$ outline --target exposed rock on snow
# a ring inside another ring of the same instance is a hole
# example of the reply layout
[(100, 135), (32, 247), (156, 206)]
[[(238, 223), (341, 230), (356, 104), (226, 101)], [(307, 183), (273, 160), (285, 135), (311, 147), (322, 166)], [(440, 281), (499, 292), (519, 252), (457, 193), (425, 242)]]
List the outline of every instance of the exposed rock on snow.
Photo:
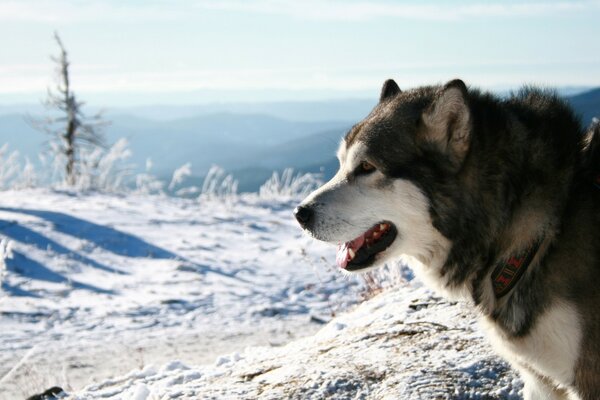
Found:
[(443, 301), (413, 283), (403, 287), (390, 290), (360, 305), (356, 309), (333, 320), (314, 336), (298, 340), (281, 347), (251, 347), (242, 352), (219, 357), (213, 365), (189, 367), (177, 362), (133, 372), (121, 378), (92, 385), (72, 397), (76, 399), (115, 398), (140, 399), (210, 398), (219, 399), (323, 399), (521, 399), (521, 383), (514, 372), (492, 352), (479, 330), (468, 305)]

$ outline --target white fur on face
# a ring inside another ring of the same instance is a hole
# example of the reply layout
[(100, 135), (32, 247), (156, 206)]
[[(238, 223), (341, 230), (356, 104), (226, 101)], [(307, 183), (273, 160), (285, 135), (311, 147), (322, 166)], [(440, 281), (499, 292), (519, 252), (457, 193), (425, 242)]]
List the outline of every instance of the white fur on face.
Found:
[(381, 264), (389, 259), (407, 255), (412, 257), (438, 271), (446, 259), (451, 243), (433, 227), (429, 211), (429, 200), (417, 186), (408, 180), (398, 179), (383, 188), (375, 183), (383, 177), (378, 170), (370, 174), (348, 179), (352, 173), (365, 158), (365, 145), (357, 142), (347, 149), (343, 141), (337, 154), (341, 165), (337, 174), (327, 183), (312, 193), (302, 202), (302, 206), (311, 207), (314, 212), (314, 223), (309, 232), (316, 239), (336, 244), (349, 241), (359, 236), (376, 224), (385, 221), (392, 222), (398, 231), (396, 239), (386, 251), (378, 255), (377, 264)]

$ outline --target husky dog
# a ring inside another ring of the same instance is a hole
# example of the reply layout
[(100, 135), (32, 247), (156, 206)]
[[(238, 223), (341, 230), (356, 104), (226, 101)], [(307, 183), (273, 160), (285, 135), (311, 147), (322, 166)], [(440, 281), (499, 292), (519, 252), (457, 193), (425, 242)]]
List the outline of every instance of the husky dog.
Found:
[(340, 169), (332, 179), (310, 195), (295, 209), (295, 216), (303, 228), (316, 239), (339, 244), (336, 263), (347, 271), (363, 271), (394, 258), (404, 257), (422, 279), (446, 295), (470, 299), (479, 311), (483, 324), (495, 349), (520, 371), (525, 383), (525, 399), (600, 399), (600, 185), (600, 128), (598, 124), (585, 133), (570, 107), (552, 92), (528, 88), (504, 100), (468, 87), (461, 80), (402, 92), (393, 80), (385, 81), (378, 103), (369, 115), (347, 133), (338, 150)]

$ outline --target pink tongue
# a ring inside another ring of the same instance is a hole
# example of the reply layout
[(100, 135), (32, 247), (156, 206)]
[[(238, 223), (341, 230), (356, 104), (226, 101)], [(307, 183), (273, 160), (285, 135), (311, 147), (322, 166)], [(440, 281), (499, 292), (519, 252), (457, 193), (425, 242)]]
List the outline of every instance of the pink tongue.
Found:
[(349, 242), (344, 243), (339, 245), (337, 250), (336, 261), (339, 267), (346, 268), (350, 258), (349, 250), (352, 249), (356, 253), (360, 247), (364, 244), (365, 240), (364, 234)]

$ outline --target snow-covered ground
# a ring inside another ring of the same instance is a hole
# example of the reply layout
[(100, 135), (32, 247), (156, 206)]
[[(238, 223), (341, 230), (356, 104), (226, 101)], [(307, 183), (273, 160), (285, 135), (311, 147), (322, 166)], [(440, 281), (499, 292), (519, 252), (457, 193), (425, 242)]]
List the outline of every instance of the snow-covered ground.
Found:
[(388, 291), (360, 305), (356, 310), (337, 317), (312, 337), (297, 340), (283, 347), (255, 347), (221, 356), (212, 364), (194, 367), (175, 361), (159, 366), (149, 366), (118, 378), (91, 385), (81, 392), (73, 394), (73, 399), (258, 399), (392, 399), (415, 400), (443, 399), (514, 400), (521, 398), (521, 382), (511, 370), (492, 353), (477, 327), (473, 315), (464, 304), (443, 301), (416, 284), (408, 284), (403, 287)]
[(346, 277), (334, 268), (334, 249), (303, 236), (290, 216), (296, 199), (265, 200), (255, 195), (245, 195), (233, 200), (189, 200), (157, 196), (88, 194), (84, 195), (44, 190), (0, 192), (0, 239), (9, 242), (0, 298), (0, 399), (20, 398), (56, 385), (66, 388), (72, 398), (155, 399), (201, 398), (232, 399), (328, 398), (411, 399), (520, 399), (521, 381), (491, 352), (466, 304), (447, 302), (433, 295), (414, 280), (399, 280), (402, 284), (355, 307), (365, 293), (362, 279)]
[(358, 280), (345, 277), (335, 271), (332, 249), (303, 236), (295, 224), (291, 212), (297, 201), (288, 199), (265, 201), (254, 195), (243, 196), (235, 200), (189, 200), (158, 196), (89, 194), (85, 195), (45, 190), (25, 190), (0, 192), (0, 239), (8, 240), (13, 255), (5, 260), (6, 270), (0, 295), (0, 398), (19, 398), (56, 384), (74, 390), (88, 383), (128, 372), (132, 369), (176, 359), (192, 364), (212, 362), (218, 354), (241, 350), (248, 345), (281, 345), (295, 338), (312, 334), (335, 313), (358, 300), (361, 288)]

